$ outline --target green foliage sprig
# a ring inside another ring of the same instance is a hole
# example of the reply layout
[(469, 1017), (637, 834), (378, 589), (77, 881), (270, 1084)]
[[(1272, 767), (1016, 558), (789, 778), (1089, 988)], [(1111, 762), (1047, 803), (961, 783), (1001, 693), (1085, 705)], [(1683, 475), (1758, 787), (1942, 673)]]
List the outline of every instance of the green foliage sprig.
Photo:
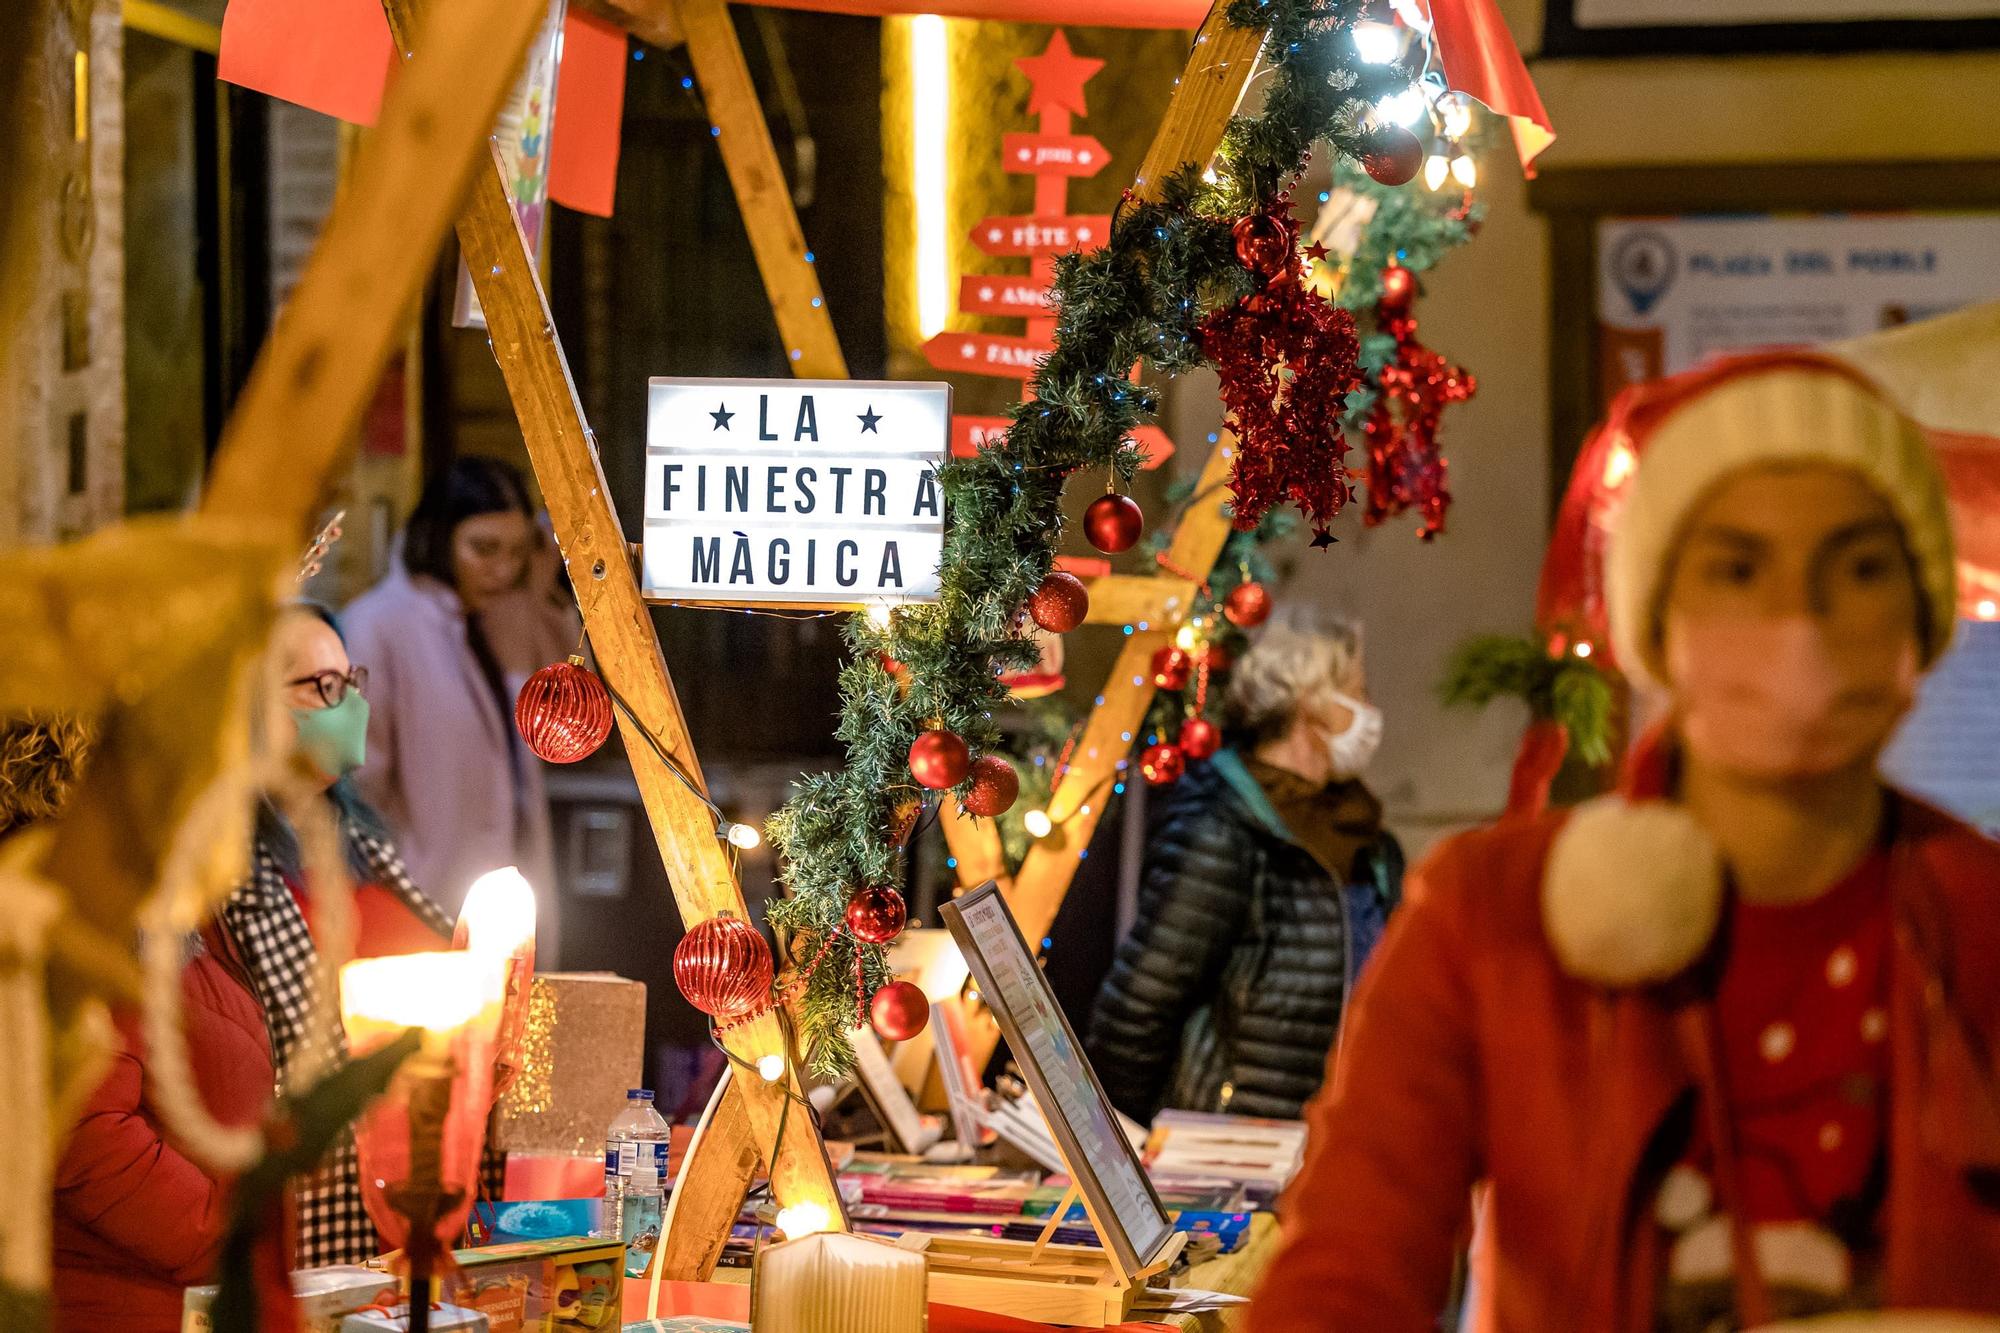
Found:
[[(896, 882), (901, 850), (892, 837), (900, 809), (926, 794), (913, 783), (905, 762), (911, 741), (926, 727), (947, 727), (983, 754), (1001, 742), (993, 714), (1007, 701), (998, 673), (1030, 666), (1038, 655), (1020, 620), (1024, 601), (1050, 570), (1062, 536), (1062, 488), (1073, 472), (1129, 482), (1141, 459), (1129, 436), (1156, 408), (1152, 390), (1127, 378), (1135, 362), (1172, 375), (1203, 363), (1196, 330), (1207, 313), (1250, 292), (1252, 277), (1236, 258), (1230, 229), (1247, 212), (1275, 207), (1317, 140), (1355, 156), (1368, 105), (1410, 82), (1410, 70), (1361, 63), (1350, 35), (1363, 6), (1355, 0), (1236, 0), (1227, 13), (1233, 25), (1268, 33), (1264, 50), (1271, 69), (1260, 114), (1233, 118), (1224, 135), (1214, 182), (1204, 182), (1200, 163), (1183, 164), (1153, 201), (1128, 201), (1115, 219), (1108, 247), (1059, 260), (1054, 285), (1056, 343), (1033, 377), (1033, 400), (1016, 406), (1005, 438), (939, 472), (951, 517), (944, 544), (939, 601), (898, 612), (887, 630), (852, 616), (845, 633), (854, 657), (840, 677), (843, 706), (837, 734), (848, 754), (844, 768), (806, 778), (768, 827), (789, 895), (769, 908), (770, 922), (790, 936), (794, 956), (810, 956), (831, 931), (839, 936), (803, 994), (797, 1017), (810, 1066), (824, 1076), (844, 1072), (853, 1059), (844, 1032), (856, 1015), (856, 969), (864, 992), (887, 978), (880, 950), (839, 932), (846, 903), (857, 887)], [(900, 682), (881, 664), (887, 654), (908, 668)]]
[(1522, 698), (1535, 719), (1554, 719), (1567, 730), (1577, 756), (1595, 767), (1611, 758), (1610, 737), (1611, 687), (1603, 672), (1590, 660), (1572, 655), (1552, 656), (1540, 639), (1490, 634), (1469, 639), (1455, 651), (1438, 690), (1445, 705), (1483, 707), (1501, 696)]

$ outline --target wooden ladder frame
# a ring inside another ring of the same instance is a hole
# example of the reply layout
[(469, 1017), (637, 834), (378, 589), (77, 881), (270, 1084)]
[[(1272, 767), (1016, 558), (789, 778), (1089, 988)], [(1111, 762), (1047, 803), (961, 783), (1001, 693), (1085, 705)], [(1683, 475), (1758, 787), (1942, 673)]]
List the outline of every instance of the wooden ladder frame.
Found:
[[(619, 710), (620, 731), (685, 924), (748, 910), (703, 795), (681, 782), (655, 745), (700, 786), (701, 770), (529, 249), (518, 225), (498, 156), (490, 154), (474, 175), (456, 230), (600, 668), (636, 717)], [(617, 0), (608, 7), (643, 37), (682, 35), (712, 121), (724, 129), (718, 141), (790, 363), (800, 377), (838, 379), (848, 374), (725, 0)], [(674, 1190), (655, 1271), (670, 1280), (702, 1280), (711, 1274), (759, 1162), (766, 1162), (780, 1203), (818, 1202), (834, 1226), (845, 1225), (838, 1189), (811, 1115), (785, 1104), (802, 1093), (791, 1075), (779, 1081), (733, 1076), (708, 1106)], [(1139, 725), (1152, 694), (1126, 680), (1147, 679), (1150, 656), (1193, 600), (1191, 580), (1110, 578), (1093, 588), (1094, 622), (1135, 607), (1164, 627), (1130, 637), (1051, 811), (1068, 838), (1087, 839), (1098, 812), (1082, 813), (1088, 794), (1128, 748), (1107, 738)], [(1252, 70), (1262, 36), (1231, 27), (1218, 0), (1201, 28), (1134, 190), (1148, 197), (1179, 164), (1208, 160)], [(1227, 521), (1215, 496), (1233, 448), (1226, 435), (1208, 465), (1168, 556), (1182, 569), (1207, 571), (1227, 535)], [(1029, 938), (1039, 940), (1066, 890), (1076, 859), (1051, 846), (1029, 860), (1013, 889), (1014, 910)], [(784, 1047), (786, 1035), (775, 1014), (726, 1033), (723, 1040), (741, 1069)], [(412, 44), (414, 0), (384, 0), (399, 51), (419, 69), (426, 56)]]

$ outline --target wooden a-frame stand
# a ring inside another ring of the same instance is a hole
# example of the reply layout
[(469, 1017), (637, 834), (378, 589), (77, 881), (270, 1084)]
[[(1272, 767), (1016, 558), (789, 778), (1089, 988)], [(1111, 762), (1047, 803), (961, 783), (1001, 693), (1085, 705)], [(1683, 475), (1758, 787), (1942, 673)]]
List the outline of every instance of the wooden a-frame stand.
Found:
[[(701, 772), (530, 254), (519, 228), (497, 157), (478, 168), (458, 223), (458, 236), (600, 669), (637, 718), (620, 714), (620, 731), (685, 924), (748, 910), (707, 806), (675, 777), (654, 744), (700, 783)], [(618, 0), (634, 31), (683, 33), (712, 120), (725, 128), (719, 143), (792, 366), (802, 378), (845, 378), (846, 370), (724, 0)], [(669, 1279), (703, 1279), (711, 1273), (759, 1160), (767, 1162), (781, 1203), (820, 1202), (836, 1227), (844, 1221), (838, 1193), (810, 1115), (783, 1113), (796, 1083), (731, 1077), (710, 1104), (676, 1185), (655, 1270)], [(1262, 35), (1230, 26), (1218, 2), (1204, 23), (1134, 189), (1145, 198), (1180, 164), (1208, 160), (1251, 72)], [(1069, 837), (1087, 838), (1096, 814), (1082, 814), (1086, 794), (1125, 751), (1109, 738), (1138, 725), (1151, 693), (1127, 686), (1169, 631), (1164, 628), (1131, 637), (1053, 809)], [(1182, 568), (1206, 570), (1221, 547), (1227, 524), (1212, 496), (1231, 449), (1225, 435), (1169, 556)], [(1169, 626), (1193, 599), (1190, 580), (1111, 578), (1093, 590), (1093, 621), (1126, 606)], [(1067, 887), (1075, 859), (1053, 848), (1024, 867), (1012, 906), (1031, 939), (1040, 937)], [(727, 1033), (730, 1052), (747, 1066), (784, 1046), (776, 1015)], [(384, 0), (399, 50), (421, 68), (426, 54), (411, 45), (413, 0)]]

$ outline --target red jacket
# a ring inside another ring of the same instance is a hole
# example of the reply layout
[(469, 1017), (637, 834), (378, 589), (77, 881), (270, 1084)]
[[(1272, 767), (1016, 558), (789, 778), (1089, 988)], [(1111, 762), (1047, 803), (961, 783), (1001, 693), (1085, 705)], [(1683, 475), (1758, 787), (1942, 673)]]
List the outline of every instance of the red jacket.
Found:
[[(122, 1045), (104, 1082), (88, 1100), (56, 1171), (53, 1288), (58, 1333), (116, 1329), (124, 1333), (178, 1333), (185, 1287), (210, 1281), (229, 1210), (228, 1183), (212, 1176), (170, 1144), (148, 1098), (149, 1073), (137, 1015), (120, 1015)], [(211, 1113), (228, 1124), (252, 1123), (261, 1117), (273, 1094), (274, 1070), (262, 1009), (219, 929), (202, 934), (203, 950), (187, 964), (182, 977), (186, 1040), (195, 1081)]]
[[(1283, 1242), (1250, 1312), (1250, 1333), (1431, 1333), (1445, 1300), (1474, 1182), (1489, 1180), (1477, 1327), (1497, 1333), (1643, 1333), (1653, 1327), (1658, 1248), (1644, 1214), (1663, 1167), (1641, 1163), (1669, 1111), (1693, 1090), (1667, 1005), (1653, 990), (1605, 990), (1565, 974), (1543, 936), (1539, 900), (1544, 864), (1561, 815), (1469, 833), (1446, 844), (1420, 873), (1361, 982), (1326, 1089), (1307, 1111), (1312, 1133), (1305, 1165), (1283, 1203)], [(2000, 947), (2000, 846), (1933, 809), (1901, 800), (1889, 874), (1895, 934), (1891, 967), (1889, 1189), (1881, 1217), (1888, 1305), (2000, 1312)]]

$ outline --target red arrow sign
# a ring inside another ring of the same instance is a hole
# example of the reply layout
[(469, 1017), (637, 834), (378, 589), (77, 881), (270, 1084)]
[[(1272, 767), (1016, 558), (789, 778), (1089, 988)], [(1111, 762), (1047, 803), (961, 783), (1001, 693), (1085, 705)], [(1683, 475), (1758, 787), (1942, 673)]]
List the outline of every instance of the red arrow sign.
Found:
[(1004, 434), (1010, 422), (1006, 417), (974, 416), (953, 416), (950, 451), (953, 457), (971, 457), (990, 441)]
[(1036, 361), (1053, 349), (1052, 342), (1021, 336), (947, 332), (935, 336), (924, 345), (924, 356), (937, 369), (1027, 379), (1033, 375)]
[(1047, 288), (1025, 275), (1005, 274), (995, 275), (965, 274), (961, 279), (958, 306), (961, 312), (1032, 318), (1052, 317), (1054, 312), (1049, 305)]
[[(997, 437), (1004, 434), (1009, 424), (1008, 418), (989, 416), (954, 416), (952, 421), (951, 452), (954, 457), (969, 457)], [(1174, 444), (1160, 427), (1150, 425), (1136, 427), (1130, 437), (1147, 452), (1146, 471), (1162, 465), (1174, 452)]]
[(1002, 161), (1007, 172), (1018, 174), (1049, 174), (1073, 177), (1092, 177), (1111, 161), (1109, 153), (1097, 139), (1088, 135), (1009, 133), (1003, 136)]
[(1108, 215), (1074, 216), (1036, 216), (990, 217), (978, 224), (971, 233), (972, 242), (986, 254), (994, 256), (1023, 256), (1100, 247), (1109, 240), (1110, 220)]

